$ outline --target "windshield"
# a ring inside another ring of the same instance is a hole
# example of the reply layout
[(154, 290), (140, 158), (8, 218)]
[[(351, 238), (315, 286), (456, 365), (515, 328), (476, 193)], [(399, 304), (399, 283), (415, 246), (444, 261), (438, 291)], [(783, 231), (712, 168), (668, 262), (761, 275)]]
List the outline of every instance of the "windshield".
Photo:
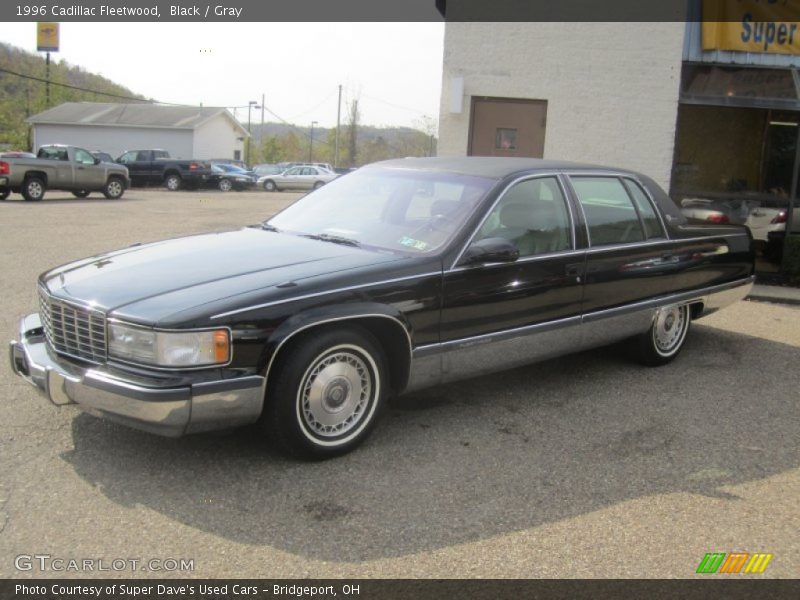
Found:
[(417, 254), (431, 253), (445, 245), (465, 222), (479, 201), (496, 181), (491, 179), (448, 173), (409, 170), (380, 167), (368, 167), (334, 180), (318, 190), (302, 198), (268, 221), (268, 225), (285, 232), (315, 236), (343, 238), (361, 245)]

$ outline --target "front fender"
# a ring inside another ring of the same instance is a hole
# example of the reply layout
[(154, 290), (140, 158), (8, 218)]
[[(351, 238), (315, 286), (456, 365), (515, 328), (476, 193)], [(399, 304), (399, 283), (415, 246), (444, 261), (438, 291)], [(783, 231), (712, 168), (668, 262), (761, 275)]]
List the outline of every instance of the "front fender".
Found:
[[(370, 302), (361, 302), (327, 306), (306, 310), (287, 318), (272, 332), (267, 341), (262, 358), (264, 379), (267, 384), (275, 359), (281, 350), (295, 335), (313, 328), (330, 324), (361, 321), (368, 322), (384, 322), (398, 332), (398, 337), (403, 339), (401, 350), (396, 358), (400, 359), (400, 366), (398, 387), (404, 387), (408, 376), (413, 346), (411, 325), (405, 315), (394, 306)], [(403, 335), (399, 335), (400, 330)]]

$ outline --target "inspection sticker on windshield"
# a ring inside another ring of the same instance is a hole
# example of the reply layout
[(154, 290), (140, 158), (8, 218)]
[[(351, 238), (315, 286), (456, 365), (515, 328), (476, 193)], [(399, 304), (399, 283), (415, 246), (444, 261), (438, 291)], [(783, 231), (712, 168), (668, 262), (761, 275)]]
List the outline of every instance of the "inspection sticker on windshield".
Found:
[(428, 247), (428, 243), (423, 241), (416, 240), (407, 236), (403, 236), (400, 240), (399, 243), (405, 246), (413, 248), (422, 251)]

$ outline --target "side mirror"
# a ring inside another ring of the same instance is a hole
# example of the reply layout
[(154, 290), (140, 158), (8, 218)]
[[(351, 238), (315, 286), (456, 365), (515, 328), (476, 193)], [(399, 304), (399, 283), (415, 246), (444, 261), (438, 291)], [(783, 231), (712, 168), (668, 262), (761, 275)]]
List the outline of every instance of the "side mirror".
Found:
[(469, 246), (464, 254), (464, 263), (469, 264), (498, 262), (515, 262), (519, 257), (519, 250), (514, 243), (504, 238), (494, 237), (496, 238), (486, 238), (473, 243)]
[(95, 157), (93, 162), (95, 166), (96, 165), (100, 164), (101, 161), (100, 158)]

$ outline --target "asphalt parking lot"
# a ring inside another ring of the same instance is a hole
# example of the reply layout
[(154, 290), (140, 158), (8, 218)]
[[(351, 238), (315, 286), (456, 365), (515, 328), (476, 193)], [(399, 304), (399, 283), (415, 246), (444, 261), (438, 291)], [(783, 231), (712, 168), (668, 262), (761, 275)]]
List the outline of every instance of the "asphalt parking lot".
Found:
[[(705, 552), (767, 552), (775, 555), (762, 577), (796, 577), (800, 571), (800, 403), (800, 308), (745, 301), (695, 324), (682, 355), (671, 365), (653, 370), (633, 364), (616, 348), (589, 352), (395, 399), (370, 440), (349, 456), (321, 463), (298, 463), (278, 455), (252, 430), (171, 440), (151, 436), (46, 403), (3, 362), (0, 377), (0, 577), (82, 576), (78, 573), (16, 569), (16, 556), (42, 554), (65, 559), (191, 559), (192, 572), (89, 572), (88, 576), (299, 577), (614, 577), (651, 578), (692, 577)], [(36, 308), (36, 276), (51, 266), (132, 243), (259, 222), (299, 194), (140, 191), (135, 189), (116, 202), (97, 195), (81, 201), (52, 191), (41, 203), (0, 202), (0, 261), (4, 292), (0, 328), (7, 339), (15, 338), (18, 319)]]

